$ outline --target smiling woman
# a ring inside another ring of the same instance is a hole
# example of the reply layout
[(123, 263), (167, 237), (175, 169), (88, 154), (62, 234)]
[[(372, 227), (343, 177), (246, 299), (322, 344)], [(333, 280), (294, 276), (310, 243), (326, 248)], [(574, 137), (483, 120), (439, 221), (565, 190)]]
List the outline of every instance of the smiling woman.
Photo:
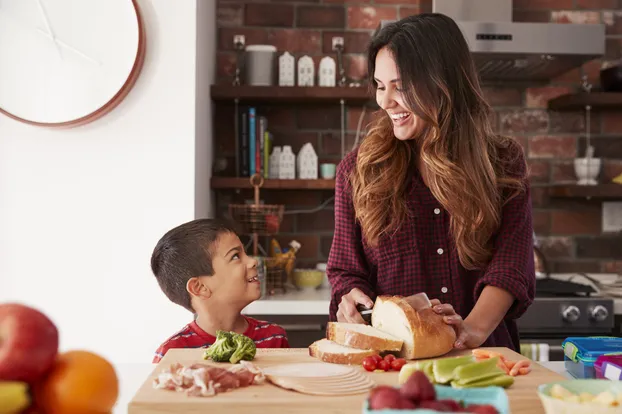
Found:
[(441, 14), (421, 14), (387, 25), (371, 41), (368, 52), (369, 72), (381, 110), (359, 148), (347, 155), (340, 165), (336, 176), (335, 232), (326, 273), (332, 285), (331, 319), (363, 323), (355, 305), (371, 306), (376, 295), (412, 295), (422, 291), (440, 301), (435, 308), (459, 332), (455, 347), (500, 346), (520, 349), (515, 321), (532, 302), (535, 292), (535, 278), (532, 244), (531, 199), (522, 148), (512, 138), (495, 135), (490, 122), (491, 111), (482, 94), (474, 65), (466, 42), (456, 22)]

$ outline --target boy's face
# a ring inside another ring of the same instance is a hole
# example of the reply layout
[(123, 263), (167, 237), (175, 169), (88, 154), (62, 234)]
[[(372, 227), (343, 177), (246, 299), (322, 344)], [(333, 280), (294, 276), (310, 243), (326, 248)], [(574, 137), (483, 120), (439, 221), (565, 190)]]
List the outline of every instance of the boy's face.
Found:
[(211, 296), (221, 303), (238, 304), (243, 307), (261, 297), (261, 288), (257, 268), (257, 260), (246, 255), (244, 248), (238, 236), (232, 233), (222, 233), (212, 248), (212, 266), (215, 273), (211, 276), (205, 277), (204, 281), (211, 291)]

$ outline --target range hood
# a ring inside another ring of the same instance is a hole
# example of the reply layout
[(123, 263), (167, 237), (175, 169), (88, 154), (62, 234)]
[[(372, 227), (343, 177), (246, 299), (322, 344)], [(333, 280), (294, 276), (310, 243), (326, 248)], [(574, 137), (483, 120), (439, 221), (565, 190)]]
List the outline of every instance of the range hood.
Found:
[[(481, 78), (490, 81), (547, 81), (589, 61), (603, 56), (605, 52), (605, 26), (600, 24), (532, 23), (512, 21), (512, 0), (433, 0), (433, 11), (447, 15), (456, 21), (468, 43)], [(379, 27), (383, 27), (392, 21), (382, 21)]]

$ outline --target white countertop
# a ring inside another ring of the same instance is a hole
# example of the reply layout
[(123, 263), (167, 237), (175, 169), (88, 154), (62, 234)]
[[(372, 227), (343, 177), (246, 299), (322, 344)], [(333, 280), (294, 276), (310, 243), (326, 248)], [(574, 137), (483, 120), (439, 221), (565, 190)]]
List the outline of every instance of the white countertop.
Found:
[[(127, 414), (127, 406), (138, 390), (155, 368), (156, 364), (119, 364), (115, 367), (120, 381), (120, 394), (116, 405), (113, 410), (113, 414)], [(563, 362), (539, 362), (546, 368), (572, 379), (572, 377), (565, 371)]]
[[(322, 289), (302, 290), (304, 291), (293, 290), (281, 295), (270, 296), (256, 301), (245, 308), (242, 313), (253, 315), (328, 315), (330, 299), (330, 289)], [(573, 279), (571, 280), (577, 283), (592, 284), (584, 278), (575, 274), (552, 274), (551, 277), (563, 280)], [(592, 277), (605, 283), (610, 283), (619, 276), (615, 274), (602, 274), (588, 273), (588, 276)], [(622, 314), (622, 298), (616, 298), (614, 301), (614, 310), (617, 315)]]

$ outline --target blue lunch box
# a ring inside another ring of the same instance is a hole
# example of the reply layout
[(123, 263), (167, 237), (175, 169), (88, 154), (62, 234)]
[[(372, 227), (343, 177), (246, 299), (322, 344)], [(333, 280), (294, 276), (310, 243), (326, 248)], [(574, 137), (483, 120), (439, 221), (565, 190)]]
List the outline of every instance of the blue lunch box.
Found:
[(564, 353), (565, 368), (572, 376), (578, 379), (592, 379), (596, 378), (596, 374), (594, 364), (599, 356), (604, 355), (613, 355), (622, 353), (622, 338), (614, 337), (568, 337), (563, 341), (562, 346)]

